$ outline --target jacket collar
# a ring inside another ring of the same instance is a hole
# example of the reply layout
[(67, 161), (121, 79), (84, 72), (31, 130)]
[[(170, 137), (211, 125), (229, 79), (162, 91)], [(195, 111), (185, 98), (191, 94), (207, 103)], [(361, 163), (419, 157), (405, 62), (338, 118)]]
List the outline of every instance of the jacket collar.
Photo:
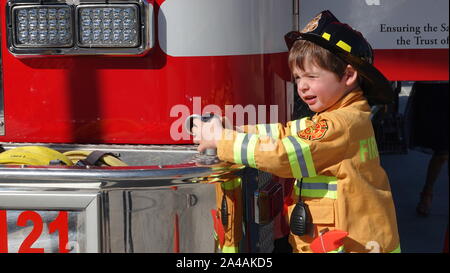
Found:
[[(322, 112), (328, 112), (354, 104), (356, 102), (367, 102), (367, 101), (363, 94), (363, 91), (358, 87), (359, 88), (355, 89), (344, 96), (332, 106)], [(316, 113), (319, 114), (321, 114), (320, 113)]]

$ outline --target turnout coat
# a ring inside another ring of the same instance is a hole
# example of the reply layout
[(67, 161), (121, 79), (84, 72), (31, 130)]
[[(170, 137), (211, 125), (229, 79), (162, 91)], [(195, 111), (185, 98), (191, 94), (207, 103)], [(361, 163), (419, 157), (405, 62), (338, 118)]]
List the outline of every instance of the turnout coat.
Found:
[[(324, 230), (340, 230), (348, 232), (348, 236), (344, 239), (344, 252), (400, 252), (400, 248), (395, 209), (387, 175), (381, 165), (370, 117), (370, 107), (361, 90), (355, 90), (345, 96), (333, 106), (323, 112), (315, 114), (312, 118), (305, 118), (288, 122), (285, 127), (281, 124), (261, 124), (243, 126), (243, 133), (227, 129), (223, 131), (222, 139), (218, 143), (218, 157), (222, 160), (246, 165), (281, 177), (297, 179), (288, 210), (289, 217), (299, 197), (308, 205), (311, 221), (306, 236), (297, 236), (291, 233), (289, 240), (295, 252), (311, 252), (310, 243)], [(301, 179), (302, 189), (298, 186)]]

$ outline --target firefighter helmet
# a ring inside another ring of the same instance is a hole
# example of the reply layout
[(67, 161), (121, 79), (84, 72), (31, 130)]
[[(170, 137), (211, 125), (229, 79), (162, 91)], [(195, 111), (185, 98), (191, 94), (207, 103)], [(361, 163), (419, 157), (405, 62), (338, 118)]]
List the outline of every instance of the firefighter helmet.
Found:
[(393, 102), (395, 95), (393, 90), (389, 82), (382, 73), (373, 66), (373, 51), (371, 46), (359, 31), (354, 29), (348, 25), (340, 22), (330, 11), (325, 10), (312, 19), (301, 32), (295, 31), (291, 31), (285, 35), (285, 40), (289, 50), (292, 48), (297, 40), (306, 40), (316, 44), (328, 50), (355, 68), (362, 77), (363, 81), (361, 86), (369, 102), (385, 104)]
[(25, 146), (11, 149), (0, 153), (0, 164), (11, 165), (69, 165), (67, 166), (73, 165), (71, 161), (66, 156), (59, 152), (53, 149), (47, 147), (39, 146)]

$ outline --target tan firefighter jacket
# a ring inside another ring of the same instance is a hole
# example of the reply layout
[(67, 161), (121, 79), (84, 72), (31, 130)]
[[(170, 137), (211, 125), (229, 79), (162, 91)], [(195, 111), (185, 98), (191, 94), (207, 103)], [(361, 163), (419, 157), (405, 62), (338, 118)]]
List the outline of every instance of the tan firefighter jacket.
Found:
[[(280, 177), (302, 179), (301, 197), (308, 206), (312, 222), (307, 235), (301, 236), (290, 234), (290, 241), (294, 252), (311, 252), (309, 245), (318, 234), (325, 229), (346, 231), (350, 234), (344, 241), (345, 252), (400, 252), (399, 238), (394, 204), (387, 175), (381, 165), (370, 117), (370, 108), (360, 89), (348, 94), (329, 109), (312, 117), (288, 122), (286, 128), (279, 124), (260, 124), (252, 126), (245, 126), (243, 134), (226, 128), (218, 145), (218, 155), (221, 160), (243, 164), (275, 175)], [(289, 208), (289, 216), (298, 198), (300, 191), (297, 183), (293, 193), (293, 201)]]

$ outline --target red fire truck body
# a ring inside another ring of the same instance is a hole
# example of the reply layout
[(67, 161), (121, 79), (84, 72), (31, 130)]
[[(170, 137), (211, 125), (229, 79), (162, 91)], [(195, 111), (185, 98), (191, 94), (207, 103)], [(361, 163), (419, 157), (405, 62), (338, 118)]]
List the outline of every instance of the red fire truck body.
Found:
[[(182, 127), (188, 115), (207, 112), (207, 105), (216, 105), (224, 114), (227, 106), (264, 106), (268, 110), (272, 104), (277, 106), (276, 123), (291, 120), (293, 88), (287, 63), (287, 50), (284, 46), (283, 34), (298, 27), (298, 15), (302, 8), (302, 1), (253, 0), (249, 1), (173, 0), (66, 0), (0, 0), (1, 54), (3, 89), (0, 143), (7, 149), (27, 145), (42, 145), (62, 151), (81, 149), (119, 152), (130, 167), (120, 168), (108, 167), (88, 168), (25, 166), (0, 166), (0, 232), (0, 251), (15, 252), (34, 248), (21, 248), (27, 237), (16, 224), (25, 211), (36, 211), (45, 223), (54, 223), (60, 214), (68, 219), (65, 225), (68, 235), (62, 242), (75, 252), (217, 252), (210, 210), (216, 208), (214, 185), (191, 182), (215, 173), (212, 168), (199, 166), (186, 161), (197, 153), (192, 141)], [(137, 52), (128, 53), (120, 46), (116, 52), (104, 45), (91, 46), (83, 43), (82, 8), (118, 8), (129, 5), (137, 11)], [(391, 80), (448, 80), (448, 49), (375, 49), (375, 65)], [(74, 37), (71, 44), (60, 47), (38, 46), (36, 50), (20, 40), (19, 8), (51, 9), (53, 5), (68, 7)], [(274, 222), (258, 224), (254, 217), (255, 210), (254, 195), (272, 180), (269, 174), (247, 169), (240, 175), (247, 193), (244, 204), (246, 228), (240, 249), (247, 252), (272, 251)], [(41, 241), (35, 240), (41, 251), (57, 251), (65, 248), (53, 246), (62, 239), (43, 231)], [(262, 119), (269, 123), (269, 113)]]
[[(156, 38), (153, 47), (143, 56), (47, 56), (30, 58), (13, 56), (7, 49), (6, 38), (2, 39), (2, 51), (4, 71), (5, 109), (5, 135), (0, 137), (0, 141), (12, 142), (71, 143), (162, 144), (172, 144), (181, 142), (171, 138), (170, 133), (171, 124), (179, 118), (171, 116), (170, 112), (172, 107), (179, 104), (192, 108), (194, 97), (201, 97), (203, 105), (212, 104), (222, 106), (228, 104), (280, 105), (279, 113), (286, 113), (285, 80), (280, 78), (283, 74), (288, 76), (285, 61), (287, 52), (281, 52), (266, 54), (245, 54), (239, 53), (222, 56), (170, 56), (162, 50), (159, 41), (163, 31), (170, 31), (157, 26), (162, 23), (160, 6), (164, 6), (165, 1), (152, 1), (154, 18), (152, 29)], [(176, 24), (183, 24), (183, 18), (165, 18), (165, 20), (176, 20)], [(6, 0), (1, 6), (1, 15), (5, 14)], [(6, 33), (6, 21), (2, 20), (2, 32)], [(237, 40), (241, 37), (229, 36), (229, 40)], [(191, 143), (186, 140), (180, 143)], [(182, 45), (183, 37), (179, 38)]]

